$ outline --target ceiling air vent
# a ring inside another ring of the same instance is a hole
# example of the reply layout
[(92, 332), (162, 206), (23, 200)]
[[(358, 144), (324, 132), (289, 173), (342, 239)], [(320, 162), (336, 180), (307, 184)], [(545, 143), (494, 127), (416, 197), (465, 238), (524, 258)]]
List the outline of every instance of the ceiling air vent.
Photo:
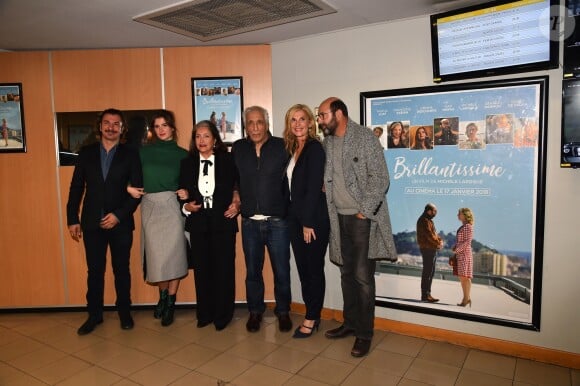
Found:
[(208, 41), (296, 21), (320, 16), (337, 12), (321, 0), (194, 0), (189, 1), (134, 17), (133, 20), (197, 39), (201, 41)]

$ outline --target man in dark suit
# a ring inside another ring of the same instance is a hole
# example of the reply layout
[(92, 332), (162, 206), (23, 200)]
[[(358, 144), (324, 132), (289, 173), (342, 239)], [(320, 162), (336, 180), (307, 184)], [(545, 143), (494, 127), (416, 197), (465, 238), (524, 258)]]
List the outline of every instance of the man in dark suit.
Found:
[[(82, 237), (84, 241), (88, 273), (86, 296), (89, 316), (86, 322), (76, 331), (80, 335), (90, 334), (103, 320), (104, 279), (107, 247), (111, 248), (112, 265), (115, 278), (116, 302), (122, 329), (131, 329), (134, 325), (130, 312), (130, 291), (131, 283), (129, 262), (134, 226), (133, 214), (139, 203), (139, 199), (132, 198), (127, 192), (127, 185), (144, 186), (140, 161), (137, 151), (119, 143), (124, 127), (124, 119), (120, 110), (108, 109), (101, 113), (98, 123), (101, 141), (85, 147), (80, 151), (71, 182), (67, 207), (67, 223), (72, 238), (77, 241)], [(83, 193), (84, 195), (81, 222), (78, 214)]]

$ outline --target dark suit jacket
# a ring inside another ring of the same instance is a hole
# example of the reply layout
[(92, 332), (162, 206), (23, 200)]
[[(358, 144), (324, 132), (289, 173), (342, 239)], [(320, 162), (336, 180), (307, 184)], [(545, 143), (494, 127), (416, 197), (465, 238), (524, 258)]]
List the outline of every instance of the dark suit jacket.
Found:
[[(112, 212), (120, 222), (117, 226), (134, 230), (133, 214), (141, 200), (132, 198), (126, 191), (127, 185), (138, 186), (143, 186), (143, 180), (140, 159), (137, 151), (122, 144), (118, 145), (106, 180), (103, 179), (100, 157), (101, 142), (83, 147), (80, 151), (71, 181), (67, 206), (67, 225), (81, 224), (82, 230), (93, 230), (100, 229), (99, 225), (103, 216)], [(78, 214), (83, 193), (84, 195), (82, 213), (80, 223)]]
[[(211, 210), (206, 210), (202, 208), (199, 212), (192, 213), (187, 217), (185, 225), (185, 230), (189, 232), (201, 232), (209, 230), (220, 231), (231, 231), (236, 232), (238, 228), (237, 218), (229, 219), (223, 215), (232, 201), (233, 191), (238, 187), (238, 173), (231, 153), (225, 152), (218, 152), (215, 156), (215, 163), (212, 167), (214, 168), (215, 186), (213, 197), (213, 206)], [(198, 204), (204, 202), (198, 187), (200, 157), (197, 153), (194, 157), (190, 156), (181, 161), (181, 166), (179, 182), (180, 188), (187, 189), (190, 198), (181, 204), (194, 201)]]
[(325, 164), (325, 153), (321, 143), (315, 140), (309, 140), (306, 144), (296, 163), (292, 174), (291, 193), (291, 202), (289, 212), (290, 216), (297, 219), (301, 225), (317, 229), (322, 226), (328, 227), (329, 219), (325, 194), (322, 190)]

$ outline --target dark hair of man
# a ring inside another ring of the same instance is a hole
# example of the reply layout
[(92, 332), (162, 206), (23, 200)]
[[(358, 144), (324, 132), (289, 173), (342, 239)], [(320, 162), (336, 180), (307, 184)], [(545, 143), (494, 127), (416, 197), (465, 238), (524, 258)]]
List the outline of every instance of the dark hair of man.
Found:
[(121, 119), (121, 128), (122, 130), (125, 126), (125, 119), (123, 114), (120, 110), (112, 108), (108, 108), (99, 114), (97, 122), (97, 127), (99, 127), (100, 128), (104, 115), (116, 115), (120, 117)]
[(434, 209), (434, 205), (432, 203), (428, 203), (428, 205), (427, 203), (424, 209), (424, 212), (426, 212), (430, 210)]
[(333, 113), (336, 113), (339, 109), (342, 113), (344, 117), (348, 117), (348, 110), (346, 105), (342, 100), (338, 99), (334, 100), (330, 103), (330, 108)]
[(227, 146), (223, 142), (221, 138), (220, 134), (215, 124), (208, 120), (202, 120), (196, 124), (192, 131), (191, 140), (189, 149), (189, 153), (191, 156), (195, 156), (199, 154), (199, 152), (196, 146), (195, 140), (197, 129), (202, 128), (208, 128), (213, 138), (216, 142), (215, 143), (213, 152), (215, 154), (219, 152), (227, 152)]
[(150, 143), (155, 142), (159, 139), (154, 129), (155, 120), (160, 118), (164, 119), (167, 124), (173, 131), (173, 141), (177, 142), (177, 130), (175, 122), (175, 117), (172, 111), (166, 110), (158, 110), (151, 118), (150, 124), (149, 126), (151, 134)]

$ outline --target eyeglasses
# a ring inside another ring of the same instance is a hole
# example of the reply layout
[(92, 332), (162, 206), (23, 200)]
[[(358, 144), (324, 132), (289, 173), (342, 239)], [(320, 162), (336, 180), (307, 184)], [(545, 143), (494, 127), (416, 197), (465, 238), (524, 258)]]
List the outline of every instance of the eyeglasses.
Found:
[(321, 112), (316, 115), (317, 118), (320, 119), (324, 119), (324, 116), (328, 114), (332, 114), (334, 112), (330, 111), (327, 111), (329, 112)]

